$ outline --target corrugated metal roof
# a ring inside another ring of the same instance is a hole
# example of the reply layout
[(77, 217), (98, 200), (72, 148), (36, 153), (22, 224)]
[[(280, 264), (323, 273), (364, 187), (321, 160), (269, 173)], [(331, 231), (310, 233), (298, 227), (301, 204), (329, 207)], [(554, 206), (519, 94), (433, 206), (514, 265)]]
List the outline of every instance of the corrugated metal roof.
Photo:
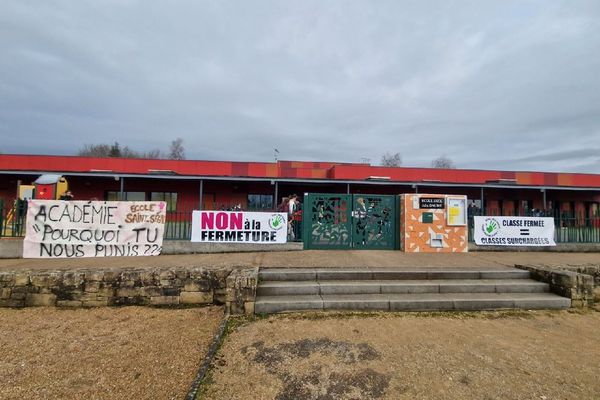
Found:
[(46, 185), (47, 184), (53, 184), (58, 183), (62, 175), (58, 174), (44, 174), (37, 178), (34, 182), (36, 184)]

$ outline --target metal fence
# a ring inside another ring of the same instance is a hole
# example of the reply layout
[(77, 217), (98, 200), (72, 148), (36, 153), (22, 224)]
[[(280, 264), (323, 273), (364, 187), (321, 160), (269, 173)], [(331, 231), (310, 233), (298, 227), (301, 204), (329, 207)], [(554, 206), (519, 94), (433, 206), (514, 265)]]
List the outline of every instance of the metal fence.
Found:
[(534, 210), (517, 210), (511, 215), (503, 214), (500, 210), (496, 209), (482, 210), (477, 209), (473, 210), (469, 210), (468, 220), (469, 232), (469, 241), (474, 243), (474, 216), (518, 216), (541, 217), (550, 217), (554, 218), (555, 226), (555, 241), (558, 243), (600, 243), (600, 214), (596, 215), (590, 215), (584, 212), (566, 211), (562, 211), (554, 210), (550, 211)]
[(167, 211), (166, 216), (166, 220), (164, 234), (164, 240), (190, 240), (191, 236), (192, 214), (192, 210), (187, 211)]
[(25, 235), (25, 223), (27, 211), (27, 202), (21, 201), (14, 202), (13, 204), (8, 204), (1, 200), (0, 201), (0, 237), (21, 237)]
[[(0, 238), (5, 237), (21, 237), (25, 236), (25, 232), (27, 209), (27, 202), (20, 201), (9, 204), (0, 199)], [(191, 240), (191, 234), (192, 216), (193, 210), (198, 208), (191, 206), (182, 206), (175, 210), (168, 210), (166, 214), (166, 221), (164, 235), (164, 240)], [(301, 220), (295, 220), (290, 225), (288, 232), (288, 241), (302, 241), (302, 233)], [(218, 210), (231, 211), (239, 209), (237, 204), (220, 204), (213, 206), (213, 210)], [(245, 211), (272, 212), (272, 209), (254, 208), (242, 210)]]
[[(514, 212), (514, 216), (538, 216), (553, 217), (555, 222), (555, 239), (557, 243), (600, 243), (600, 214), (590, 215), (584, 212), (562, 211), (554, 211), (548, 212), (532, 210), (522, 210)], [(27, 202), (7, 203), (0, 199), (0, 237), (23, 237), (25, 233), (25, 222), (27, 211)], [(180, 207), (176, 210), (167, 211), (164, 240), (190, 240), (191, 234), (192, 212), (196, 208), (190, 205), (189, 207)], [(496, 209), (482, 210), (470, 208), (468, 217), (469, 225), (469, 241), (473, 243), (474, 221), (473, 217), (477, 215), (496, 216), (507, 215)], [(301, 214), (299, 214), (290, 225), (288, 232), (288, 241), (302, 242), (302, 227)], [(219, 204), (217, 210), (235, 210), (236, 204), (227, 205)], [(274, 210), (272, 209), (249, 209), (243, 211), (261, 211), (270, 212)]]

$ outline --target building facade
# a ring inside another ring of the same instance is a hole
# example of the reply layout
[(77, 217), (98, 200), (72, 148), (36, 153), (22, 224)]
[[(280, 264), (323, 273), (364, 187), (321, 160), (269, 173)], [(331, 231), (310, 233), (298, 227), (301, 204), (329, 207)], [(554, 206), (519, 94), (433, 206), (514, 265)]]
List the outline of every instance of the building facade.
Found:
[(576, 215), (586, 219), (600, 216), (600, 174), (561, 173), (394, 167), (393, 168), (351, 163), (284, 161), (273, 163), (216, 161), (135, 159), (32, 155), (0, 155), (0, 198), (6, 204), (12, 204), (16, 198), (18, 184), (30, 184), (43, 174), (60, 174), (67, 178), (70, 189), (76, 200), (166, 200), (171, 212), (199, 209), (225, 209), (238, 205), (243, 209), (260, 210), (274, 210), (285, 196), (296, 193), (301, 200), (304, 193), (384, 194), (421, 193), (466, 195), (472, 208), (494, 215), (523, 215), (534, 210), (540, 210), (552, 215), (564, 214)]

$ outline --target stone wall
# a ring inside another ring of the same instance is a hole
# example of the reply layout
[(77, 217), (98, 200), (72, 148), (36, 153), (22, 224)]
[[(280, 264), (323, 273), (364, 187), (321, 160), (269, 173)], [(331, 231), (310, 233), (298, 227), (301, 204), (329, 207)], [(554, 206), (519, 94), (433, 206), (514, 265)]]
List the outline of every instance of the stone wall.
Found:
[(215, 268), (195, 267), (181, 268), (119, 269), (103, 269), (93, 270), (87, 269), (67, 270), (0, 272), (0, 307), (52, 306), (63, 307), (83, 307), (137, 305), (157, 306), (170, 305), (190, 305), (227, 304), (233, 313), (253, 310), (258, 268), (247, 268), (225, 267)]
[(578, 266), (561, 266), (558, 268), (578, 273), (592, 276), (594, 280), (594, 297), (596, 303), (600, 303), (600, 265), (582, 265)]
[(571, 299), (571, 307), (586, 307), (594, 305), (595, 299), (597, 292), (593, 276), (573, 271), (566, 270), (562, 267), (535, 266), (525, 265), (514, 265), (518, 268), (530, 271), (532, 279), (538, 280), (549, 284), (551, 292)]
[(226, 301), (227, 311), (232, 314), (254, 314), (254, 307), (258, 283), (258, 267), (253, 268), (237, 269), (230, 273), (226, 280)]

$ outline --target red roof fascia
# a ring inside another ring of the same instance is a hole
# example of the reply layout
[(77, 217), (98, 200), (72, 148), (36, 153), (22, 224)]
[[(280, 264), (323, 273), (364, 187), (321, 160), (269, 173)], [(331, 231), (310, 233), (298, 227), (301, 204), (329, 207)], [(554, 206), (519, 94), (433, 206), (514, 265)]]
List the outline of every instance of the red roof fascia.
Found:
[(594, 174), (556, 173), (476, 170), (448, 169), (420, 168), (393, 168), (366, 166), (357, 166), (337, 165), (332, 168), (331, 179), (350, 180), (364, 180), (370, 177), (389, 177), (390, 181), (411, 182), (417, 183), (422, 182), (460, 183), (481, 184), (499, 182), (508, 182), (512, 180), (518, 185), (549, 186), (600, 187), (600, 175)]
[(408, 182), (438, 181), (442, 183), (458, 183), (481, 184), (504, 181), (508, 183), (513, 180), (518, 185), (550, 186), (595, 187), (600, 188), (600, 174), (590, 174), (498, 171), (449, 169), (417, 168), (397, 168), (379, 167), (362, 164), (346, 164), (325, 162), (281, 161), (277, 163), (213, 161), (106, 158), (96, 158), (72, 156), (25, 155), (0, 155), (0, 170), (5, 171), (76, 172), (82, 173), (103, 170), (119, 174), (148, 174), (153, 170), (172, 171), (180, 175), (224, 176), (233, 177), (328, 179), (339, 180), (365, 180), (371, 177), (389, 177), (391, 181)]
[(270, 163), (257, 163), (214, 161), (141, 159), (117, 158), (97, 158), (68, 156), (24, 155), (0, 155), (0, 170), (29, 171), (88, 172), (102, 170), (118, 173), (137, 174), (147, 174), (152, 170), (159, 170), (172, 171), (180, 175), (240, 176), (269, 176), (267, 170)]

